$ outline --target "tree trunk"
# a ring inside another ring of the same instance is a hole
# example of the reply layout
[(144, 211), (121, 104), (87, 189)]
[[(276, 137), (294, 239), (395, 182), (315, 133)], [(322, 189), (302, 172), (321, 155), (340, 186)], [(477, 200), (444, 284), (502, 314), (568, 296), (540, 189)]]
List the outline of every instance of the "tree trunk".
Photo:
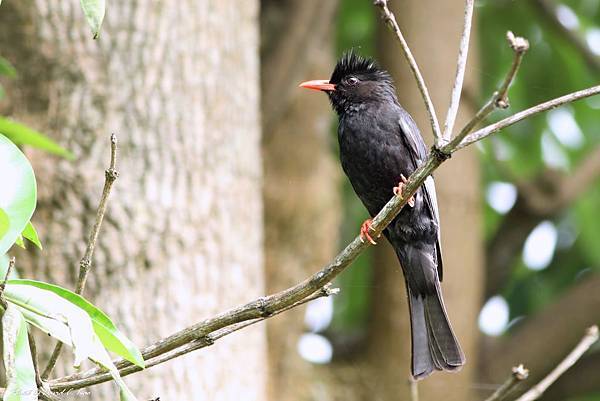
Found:
[[(340, 210), (339, 187), (340, 170), (331, 149), (333, 116), (327, 103), (327, 97), (297, 89), (298, 82), (315, 77), (328, 77), (333, 63), (332, 26), (336, 1), (307, 0), (300, 2), (295, 0), (281, 1), (262, 1), (261, 14), (262, 44), (262, 105), (264, 126), (263, 145), (265, 179), (264, 190), (266, 243), (266, 282), (269, 293), (281, 290), (297, 283), (335, 256), (339, 226)], [(268, 322), (270, 385), (270, 400), (312, 400), (321, 385), (316, 367), (302, 358), (297, 351), (298, 340), (305, 330), (303, 316), (305, 308), (298, 308)]]
[[(482, 281), (482, 245), (479, 176), (479, 167), (475, 149), (461, 152), (436, 172), (435, 176), (441, 216), (442, 242), (445, 272), (442, 287), (450, 319), (467, 358), (467, 363), (460, 373), (436, 373), (418, 384), (421, 400), (468, 400), (474, 397), (472, 384), (477, 372), (478, 327), (476, 323), (481, 301)], [(378, 386), (374, 387), (382, 400), (395, 399), (407, 399), (411, 396), (408, 381), (410, 370), (410, 324), (404, 282), (396, 255), (387, 244), (376, 248), (375, 267), (375, 286), (373, 319), (369, 353), (371, 359), (382, 366), (378, 376)], [(426, 80), (442, 126), (444, 121), (456, 70), (456, 60), (463, 19), (464, 1), (456, 0), (441, 2), (433, 0), (420, 1), (414, 0), (391, 5)], [(400, 101), (416, 120), (427, 143), (432, 143), (431, 130), (421, 97), (394, 35), (382, 24), (378, 24), (380, 61), (393, 75)], [(473, 72), (473, 61), (477, 56), (472, 45), (468, 72)], [(461, 128), (460, 117), (456, 125)]]
[[(74, 163), (31, 151), (39, 187), (39, 207), (33, 219), (39, 230), (45, 250), (17, 256), (22, 275), (73, 288), (81, 256), (92, 224), (109, 155), (109, 133), (116, 132), (119, 139), (118, 177), (99, 239), (85, 295), (112, 316), (120, 328), (142, 346), (211, 315), (264, 293), (259, 108), (258, 1), (231, 2), (209, 1), (151, 2), (135, 0), (110, 3), (99, 40), (93, 41), (78, 2), (6, 1), (0, 12), (0, 41), (5, 55), (19, 70), (19, 78), (7, 88), (10, 104), (6, 112), (55, 138), (78, 156)], [(266, 339), (264, 325), (224, 339), (211, 348), (125, 379), (141, 400), (159, 397), (165, 400), (239, 400), (264, 400), (266, 396)], [(113, 385), (91, 388), (94, 400), (116, 399)], [(69, 371), (72, 358), (65, 350), (57, 373)]]

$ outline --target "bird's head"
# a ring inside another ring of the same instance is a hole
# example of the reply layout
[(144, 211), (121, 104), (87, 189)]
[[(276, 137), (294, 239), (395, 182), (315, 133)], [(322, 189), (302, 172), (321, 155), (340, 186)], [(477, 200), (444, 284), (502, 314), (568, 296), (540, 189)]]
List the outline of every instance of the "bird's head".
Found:
[(371, 102), (390, 101), (396, 101), (395, 91), (392, 80), (388, 72), (380, 68), (374, 60), (357, 55), (352, 50), (344, 54), (338, 62), (329, 80), (315, 80), (303, 82), (299, 86), (304, 88), (322, 91), (326, 92), (334, 108), (340, 115), (352, 109), (356, 109)]

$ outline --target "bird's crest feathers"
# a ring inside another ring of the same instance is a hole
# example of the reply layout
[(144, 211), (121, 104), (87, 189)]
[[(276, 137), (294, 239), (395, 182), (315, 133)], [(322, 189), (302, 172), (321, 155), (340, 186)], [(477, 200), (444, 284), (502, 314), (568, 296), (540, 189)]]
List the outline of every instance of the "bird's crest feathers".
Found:
[(352, 50), (351, 50), (344, 53), (336, 65), (330, 80), (331, 83), (339, 83), (342, 79), (344, 77), (351, 74), (355, 75), (370, 76), (374, 79), (385, 80), (390, 80), (389, 74), (378, 65), (376, 61), (370, 58), (363, 57), (357, 54)]

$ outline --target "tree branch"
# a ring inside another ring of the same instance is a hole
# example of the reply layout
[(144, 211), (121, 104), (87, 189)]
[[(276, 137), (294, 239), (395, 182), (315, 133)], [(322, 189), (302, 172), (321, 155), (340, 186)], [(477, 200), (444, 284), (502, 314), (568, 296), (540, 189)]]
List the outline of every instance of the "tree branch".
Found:
[[(111, 151), (109, 168), (105, 172), (105, 181), (100, 201), (98, 206), (94, 225), (90, 234), (85, 253), (80, 262), (80, 267), (77, 285), (76, 286), (76, 293), (82, 295), (91, 266), (92, 258), (100, 230), (108, 204), (108, 200), (112, 186), (118, 175), (116, 168), (117, 144), (117, 137), (113, 133), (110, 138), (111, 142)], [(60, 355), (63, 345), (61, 342), (57, 342), (49, 360), (41, 376), (44, 381), (49, 377)]]
[(513, 62), (503, 82), (498, 90), (493, 94), (491, 98), (476, 114), (451, 141), (448, 145), (441, 149), (444, 152), (448, 148), (454, 148), (458, 146), (477, 125), (483, 121), (494, 111), (499, 108), (505, 109), (509, 107), (508, 96), (508, 90), (515, 78), (524, 55), (529, 48), (529, 44), (527, 40), (521, 37), (515, 37), (511, 31), (507, 31), (506, 37), (510, 46), (514, 52)]
[(7, 282), (12, 271), (15, 265), (16, 261), (15, 257), (14, 256), (9, 259), (9, 262), (4, 276), (0, 284), (0, 297), (1, 297), (4, 291)]
[(512, 372), (510, 377), (489, 397), (484, 401), (502, 401), (507, 396), (522, 382), (527, 379), (529, 375), (529, 372), (522, 364), (512, 368)]
[(570, 369), (553, 384), (551, 391), (544, 394), (544, 401), (563, 401), (567, 399), (578, 399), (593, 393), (598, 393), (600, 390), (600, 383), (598, 380), (598, 372), (600, 372), (600, 352), (590, 352), (589, 355), (584, 356), (575, 366)]
[[(363, 242), (359, 235), (341, 251), (332, 262), (319, 271), (298, 284), (278, 293), (258, 299), (227, 311), (182, 330), (151, 345), (143, 350), (143, 355), (150, 367), (189, 352), (210, 345), (212, 338), (225, 335), (284, 311), (301, 303), (306, 298), (319, 291), (354, 261), (356, 257), (371, 245), (367, 242)], [(415, 194), (426, 178), (447, 159), (440, 151), (433, 150), (422, 165), (409, 177), (401, 197), (395, 195), (373, 219), (371, 229), (373, 235), (378, 236), (397, 215), (410, 197)], [(523, 111), (480, 130), (476, 132), (470, 143), (480, 140), (505, 127), (548, 109), (550, 105), (558, 105), (593, 95), (600, 92), (599, 86), (555, 99)], [(97, 369), (82, 374), (74, 375), (52, 381), (51, 389), (59, 391), (84, 387), (108, 380), (111, 378)], [(121, 372), (126, 375), (134, 372), (139, 368), (119, 359), (116, 363)], [(81, 382), (85, 376), (95, 378), (89, 381)], [(452, 153), (458, 150), (458, 146), (447, 150)]]
[(594, 325), (586, 330), (586, 332), (584, 336), (578, 344), (565, 358), (562, 362), (558, 365), (541, 381), (531, 389), (515, 401), (532, 401), (538, 399), (550, 385), (556, 381), (562, 374), (576, 363), (581, 357), (599, 338), (599, 333), (598, 326)]
[(408, 380), (410, 381), (410, 385), (411, 401), (419, 401), (418, 381), (415, 380), (411, 378)]
[(427, 111), (435, 142), (437, 146), (441, 145), (442, 139), (442, 135), (434, 107), (427, 87), (414, 57), (398, 25), (394, 15), (388, 8), (388, 0), (374, 0), (373, 4), (380, 9), (381, 15), (386, 24), (395, 34), (401, 46), (402, 53), (408, 62), (412, 73), (416, 81)]
[[(525, 364), (530, 370), (531, 380), (538, 381), (560, 361), (572, 345), (578, 341), (580, 337), (579, 333), (600, 320), (600, 310), (598, 306), (600, 302), (600, 274), (589, 274), (582, 277), (557, 300), (549, 305), (537, 314), (528, 317), (518, 324), (508, 333), (500, 338), (490, 339), (489, 344), (484, 350), (481, 364), (482, 368), (482, 380), (494, 382), (503, 377), (506, 370), (513, 365), (515, 360)], [(540, 337), (540, 333), (552, 333), (551, 336)]]
[(42, 382), (39, 371), (38, 361), (37, 348), (34, 336), (30, 330), (27, 331), (28, 337), (28, 341), (33, 364), (36, 382), (37, 386), (40, 387), (42, 386)]
[[(214, 344), (215, 341), (225, 336), (249, 326), (263, 321), (291, 309), (309, 302), (316, 299), (338, 294), (340, 289), (334, 288), (332, 289), (330, 284), (326, 284), (320, 290), (305, 298), (271, 314), (251, 320), (236, 323), (195, 339), (176, 349), (151, 357), (156, 346), (160, 341), (150, 346), (143, 350), (142, 354), (145, 360), (145, 367), (149, 368), (194, 351)], [(87, 387), (96, 384), (112, 380), (112, 376), (98, 367), (87, 371), (58, 379), (51, 382), (49, 387), (54, 391), (63, 392)], [(142, 370), (141, 368), (122, 359), (114, 361), (122, 377)]]
[(474, 132), (464, 139), (454, 150), (455, 151), (463, 148), (488, 136), (491, 134), (515, 124), (536, 114), (558, 107), (562, 105), (595, 95), (600, 94), (600, 85), (597, 85), (559, 97), (537, 105), (514, 114), (495, 123), (489, 125)]
[[(319, 291), (332, 280), (355, 260), (358, 255), (371, 245), (367, 242), (363, 242), (359, 235), (341, 251), (332, 262), (319, 271), (298, 284), (278, 293), (252, 301), (191, 326), (159, 341), (144, 349), (143, 354), (148, 366), (153, 366), (184, 354), (211, 344), (218, 338), (279, 313), (299, 304)], [(401, 196), (394, 196), (372, 220), (371, 232), (377, 237), (397, 215), (410, 197), (415, 194), (426, 178), (446, 160), (445, 155), (434, 149), (425, 160), (409, 178)], [(600, 92), (599, 86), (554, 99), (516, 114), (475, 132), (469, 140), (469, 144), (482, 139), (501, 129), (552, 107), (596, 94)], [(108, 380), (110, 376), (97, 369), (85, 373), (69, 376), (51, 382), (51, 388), (56, 391), (80, 388)], [(118, 359), (117, 366), (124, 375), (132, 373), (140, 369), (127, 362)], [(450, 154), (458, 150), (459, 146), (453, 147), (452, 142), (445, 147)], [(460, 148), (468, 145), (461, 143)]]
[(466, 0), (463, 28), (458, 55), (456, 77), (452, 91), (450, 105), (447, 114), (442, 139), (446, 142), (450, 141), (455, 121), (457, 116), (462, 92), (468, 54), (472, 21), (473, 16), (474, 0)]
[(109, 167), (105, 172), (105, 183), (97, 211), (95, 222), (89, 238), (84, 256), (80, 262), (80, 270), (76, 290), (76, 294), (82, 294), (84, 289), (89, 271), (91, 267), (91, 262), (101, 226), (106, 212), (109, 197), (112, 186), (118, 175), (116, 168), (117, 144), (117, 137), (113, 133), (110, 138), (111, 142), (111, 154)]

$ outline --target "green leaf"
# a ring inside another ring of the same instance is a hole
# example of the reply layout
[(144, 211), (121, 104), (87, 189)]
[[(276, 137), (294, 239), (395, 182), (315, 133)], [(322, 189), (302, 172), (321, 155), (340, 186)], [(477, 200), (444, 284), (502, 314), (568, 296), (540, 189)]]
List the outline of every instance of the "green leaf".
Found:
[(29, 308), (22, 307), (15, 304), (24, 317), (26, 322), (36, 327), (48, 335), (51, 336), (65, 344), (72, 347), (73, 346), (70, 332), (67, 324), (53, 318), (43, 316), (33, 311)]
[(24, 243), (22, 235), (19, 235), (15, 241), (15, 244), (23, 249), (26, 249), (26, 247)]
[(0, 254), (5, 254), (6, 252), (18, 238), (30, 219), (35, 209), (37, 193), (35, 177), (32, 168), (27, 159), (14, 143), (2, 135), (0, 135), (0, 207), (8, 217), (9, 225), (8, 229), (0, 239)]
[(24, 125), (11, 120), (4, 117), (0, 117), (0, 134), (4, 135), (17, 145), (27, 145), (35, 147), (70, 160), (74, 160), (74, 155), (43, 134), (36, 131)]
[(58, 339), (74, 347), (73, 350), (75, 355), (74, 366), (79, 367), (81, 362), (87, 358), (91, 358), (96, 350), (94, 343), (95, 336), (89, 316), (81, 309), (64, 299), (49, 291), (44, 290), (27, 285), (7, 283), (4, 293), (4, 296), (7, 301), (36, 314), (49, 319), (53, 319), (68, 326), (68, 331), (70, 335), (70, 343), (65, 341), (64, 337)]
[[(75, 343), (86, 343), (81, 338), (87, 338), (91, 340), (87, 342), (85, 349), (87, 352), (87, 357), (99, 365), (107, 369), (119, 387), (121, 400), (126, 401), (137, 401), (136, 397), (130, 391), (121, 377), (116, 367), (112, 362), (106, 350), (102, 345), (98, 336), (88, 331), (86, 325), (72, 325), (72, 321), (69, 323), (62, 322), (58, 317), (47, 317), (33, 311), (28, 307), (16, 306), (27, 322), (37, 327), (41, 330), (67, 345), (73, 347)], [(14, 306), (9, 303), (9, 308)]]
[(86, 312), (89, 316), (92, 322), (94, 331), (104, 346), (104, 347), (134, 364), (142, 368), (144, 367), (144, 360), (138, 348), (121, 332), (116, 327), (110, 318), (101, 310), (81, 296), (61, 287), (43, 282), (32, 280), (10, 280), (7, 284), (19, 284), (32, 286), (49, 291), (72, 303)]
[[(130, 401), (137, 401), (120, 376), (118, 371), (95, 331), (96, 327), (92, 321), (92, 316), (85, 312), (90, 311), (96, 317), (96, 321), (104, 321), (103, 328), (112, 323), (105, 314), (78, 295), (56, 286), (31, 280), (10, 280), (6, 285), (4, 292), (5, 299), (10, 303), (16, 305), (23, 314), (26, 321), (58, 339), (62, 342), (73, 347), (75, 355), (75, 366), (79, 366), (83, 359), (88, 358), (109, 371), (115, 382), (119, 385), (121, 400)], [(78, 304), (83, 305), (87, 310), (80, 308)]]
[(93, 35), (93, 39), (97, 39), (99, 35), (100, 28), (102, 24), (104, 18), (105, 12), (105, 0), (81, 0), (81, 6), (83, 10), (88, 23), (92, 30)]
[(2, 57), (0, 57), (0, 75), (3, 75), (12, 78), (16, 77), (16, 70), (13, 66), (9, 61)]
[(4, 401), (37, 401), (38, 394), (34, 368), (28, 340), (27, 327), (23, 318), (17, 307), (9, 304), (2, 318), (4, 363), (7, 377), (7, 386), (3, 398)]
[(10, 225), (9, 218), (2, 208), (0, 208), (0, 239), (7, 233)]
[(39, 248), (41, 250), (43, 249), (42, 245), (40, 241), (36, 230), (30, 220), (25, 228), (22, 233), (22, 236), (26, 238)]
[[(16, 305), (23, 315), (26, 321), (58, 339), (62, 342), (73, 347), (75, 358), (74, 364), (77, 368), (86, 357), (108, 370), (120, 389), (121, 400), (130, 401), (137, 401), (120, 376), (101, 340), (95, 331), (96, 327), (92, 321), (92, 316), (87, 314), (91, 311), (96, 320), (104, 322), (103, 328), (112, 323), (105, 314), (78, 295), (59, 287), (44, 283), (30, 280), (10, 280), (6, 285), (4, 292), (5, 299), (11, 304)], [(84, 305), (88, 310), (81, 309), (77, 304)], [(70, 302), (69, 298), (75, 302)]]

